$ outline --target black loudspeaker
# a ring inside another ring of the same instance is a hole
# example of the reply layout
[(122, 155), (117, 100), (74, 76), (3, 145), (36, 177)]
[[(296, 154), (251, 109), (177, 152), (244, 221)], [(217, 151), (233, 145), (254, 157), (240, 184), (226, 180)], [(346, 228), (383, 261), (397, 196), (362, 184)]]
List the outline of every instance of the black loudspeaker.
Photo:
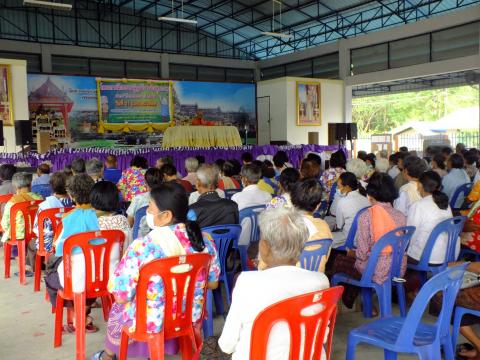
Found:
[(356, 140), (358, 136), (357, 124), (355, 123), (347, 123), (347, 136), (349, 140)]
[(4, 146), (4, 135), (3, 122), (4, 121), (0, 120), (0, 146)]
[(335, 139), (338, 140), (352, 140), (357, 139), (358, 134), (357, 129), (357, 124), (355, 123), (338, 123), (336, 124), (335, 135)]
[(18, 121), (15, 121), (15, 137), (17, 146), (25, 146), (32, 145), (33, 141), (32, 132), (32, 124), (30, 120), (22, 120)]

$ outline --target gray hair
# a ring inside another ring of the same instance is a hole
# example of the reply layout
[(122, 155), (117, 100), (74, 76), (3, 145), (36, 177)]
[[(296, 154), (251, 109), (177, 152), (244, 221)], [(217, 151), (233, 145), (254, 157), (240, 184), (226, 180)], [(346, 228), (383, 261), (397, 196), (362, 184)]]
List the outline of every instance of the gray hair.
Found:
[(23, 172), (18, 172), (13, 175), (12, 180), (12, 184), (14, 188), (18, 190), (19, 189), (24, 188), (31, 187), (32, 181), (32, 175), (31, 173)]
[(242, 167), (241, 172), (241, 176), (246, 178), (249, 183), (252, 184), (257, 184), (260, 179), (262, 175), (262, 171), (260, 167), (254, 164), (247, 164)]
[(378, 172), (385, 173), (388, 171), (389, 167), (389, 162), (388, 160), (383, 158), (378, 158), (375, 163), (376, 165), (376, 169)]
[(302, 215), (297, 211), (285, 208), (274, 208), (262, 212), (259, 216), (259, 223), (261, 239), (268, 243), (273, 257), (279, 260), (289, 260), (298, 259), (303, 249), (305, 243), (309, 237), (309, 232)]
[(198, 160), (194, 157), (190, 157), (185, 160), (185, 167), (187, 171), (187, 172), (192, 173), (190, 172), (195, 172), (198, 170), (199, 166)]
[(220, 172), (218, 166), (217, 166), (213, 164), (202, 164), (196, 172), (198, 181), (205, 187), (210, 188), (216, 188), (218, 183), (219, 175)]
[(351, 172), (359, 179), (363, 178), (367, 173), (368, 172), (368, 168), (365, 162), (362, 160), (358, 158), (354, 158), (354, 159), (349, 160), (346, 165), (346, 171)]
[(101, 177), (103, 173), (103, 168), (104, 168), (103, 164), (100, 160), (96, 158), (89, 159), (86, 163), (85, 167), (87, 175), (92, 176), (96, 176)]

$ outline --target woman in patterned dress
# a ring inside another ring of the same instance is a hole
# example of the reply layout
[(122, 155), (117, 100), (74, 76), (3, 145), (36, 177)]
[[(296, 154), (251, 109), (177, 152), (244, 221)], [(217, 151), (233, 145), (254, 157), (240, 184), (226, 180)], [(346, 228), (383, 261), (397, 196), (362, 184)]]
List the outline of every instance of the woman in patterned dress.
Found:
[[(187, 220), (188, 200), (185, 191), (179, 184), (165, 183), (151, 191), (151, 198), (147, 213), (147, 222), (152, 230), (146, 237), (135, 240), (128, 248), (109, 282), (108, 288), (115, 298), (115, 303), (112, 307), (108, 322), (105, 349), (95, 354), (91, 359), (100, 360), (113, 360), (119, 352), (119, 348), (122, 328), (126, 325), (134, 326), (136, 309), (135, 296), (140, 269), (145, 264), (157, 259), (201, 252), (208, 253), (213, 256), (208, 278), (197, 278), (195, 299), (193, 305), (192, 322), (197, 322), (201, 316), (204, 302), (202, 289), (205, 285), (212, 289), (216, 288), (220, 272), (220, 267), (214, 243), (208, 235), (202, 234), (197, 223)], [(152, 333), (162, 330), (165, 299), (163, 283), (161, 279), (152, 280), (148, 287), (147, 318), (147, 327)], [(128, 352), (128, 357), (148, 357), (148, 344), (140, 342), (129, 343)]]
[(122, 194), (124, 201), (131, 202), (135, 195), (140, 194), (146, 192), (145, 175), (146, 170), (148, 167), (148, 163), (146, 158), (139, 156), (135, 156), (130, 163), (130, 167), (122, 172), (122, 175), (117, 185)]

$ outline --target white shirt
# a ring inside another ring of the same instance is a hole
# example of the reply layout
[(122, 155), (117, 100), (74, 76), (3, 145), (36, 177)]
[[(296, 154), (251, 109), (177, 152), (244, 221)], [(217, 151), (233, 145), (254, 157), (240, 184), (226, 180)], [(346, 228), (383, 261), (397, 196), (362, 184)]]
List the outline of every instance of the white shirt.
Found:
[[(242, 272), (238, 278), (232, 294), (232, 303), (220, 338), (218, 343), (223, 352), (232, 354), (232, 360), (242, 360), (249, 359), (251, 334), (253, 323), (258, 314), (267, 307), (282, 300), (299, 295), (328, 288), (329, 284), (328, 278), (322, 273), (309, 271), (293, 266), (280, 266), (261, 271)], [(273, 327), (268, 344), (268, 360), (279, 360), (288, 359), (290, 338), (287, 325), (279, 323)]]
[(416, 194), (415, 198), (413, 200), (409, 195), (409, 194), (406, 190), (407, 187), (410, 187), (414, 185), (417, 186), (413, 181), (410, 181), (410, 182), (402, 186), (399, 190), (399, 196), (394, 202), (394, 208), (398, 210), (404, 214), (406, 217), (412, 204), (419, 200), (420, 200), (421, 196), (418, 190), (414, 190)]
[(395, 165), (389, 170), (388, 171), (388, 175), (393, 179), (395, 179), (397, 175), (401, 172), (397, 165)]
[[(239, 211), (243, 209), (248, 207), (261, 205), (265, 205), (270, 202), (272, 198), (270, 194), (260, 189), (259, 189), (257, 185), (249, 185), (240, 192), (233, 195), (231, 199), (237, 203)], [(245, 219), (241, 222), (242, 230), (239, 239), (239, 245), (248, 245), (250, 242), (250, 231), (251, 227), (249, 219)]]
[(336, 224), (338, 229), (341, 229), (341, 231), (333, 233), (334, 237), (332, 247), (334, 248), (344, 245), (356, 214), (362, 209), (366, 207), (370, 206), (368, 199), (360, 194), (358, 190), (349, 192), (346, 196), (339, 199), (336, 211)]
[[(423, 198), (413, 204), (410, 208), (407, 219), (407, 226), (415, 226), (416, 228), (410, 241), (407, 254), (415, 260), (420, 260), (422, 254), (428, 239), (434, 227), (444, 220), (451, 218), (453, 216), (450, 207), (445, 210), (440, 209), (435, 203), (431, 195)], [(441, 234), (433, 247), (429, 263), (434, 264), (439, 264), (444, 262), (446, 249), (447, 239), (446, 234)], [(460, 251), (460, 241), (457, 241), (456, 248), (456, 256), (458, 256)]]
[[(200, 196), (200, 193), (197, 191), (193, 192), (192, 192), (189, 197), (189, 206), (197, 202)], [(223, 190), (217, 188), (215, 191), (217, 192), (220, 197), (221, 198), (225, 198), (225, 194)]]

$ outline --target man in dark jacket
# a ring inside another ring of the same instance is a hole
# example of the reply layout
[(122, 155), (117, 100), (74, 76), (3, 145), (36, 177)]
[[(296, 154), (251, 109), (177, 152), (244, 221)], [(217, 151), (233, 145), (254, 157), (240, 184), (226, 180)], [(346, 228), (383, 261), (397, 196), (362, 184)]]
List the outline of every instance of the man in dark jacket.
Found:
[(194, 211), (197, 217), (197, 221), (201, 228), (209, 226), (232, 224), (239, 224), (239, 217), (238, 206), (234, 201), (221, 198), (215, 190), (216, 190), (219, 177), (219, 170), (217, 166), (213, 164), (203, 164), (197, 171), (197, 182), (196, 184), (197, 190), (200, 194), (198, 201), (191, 205), (190, 209)]

